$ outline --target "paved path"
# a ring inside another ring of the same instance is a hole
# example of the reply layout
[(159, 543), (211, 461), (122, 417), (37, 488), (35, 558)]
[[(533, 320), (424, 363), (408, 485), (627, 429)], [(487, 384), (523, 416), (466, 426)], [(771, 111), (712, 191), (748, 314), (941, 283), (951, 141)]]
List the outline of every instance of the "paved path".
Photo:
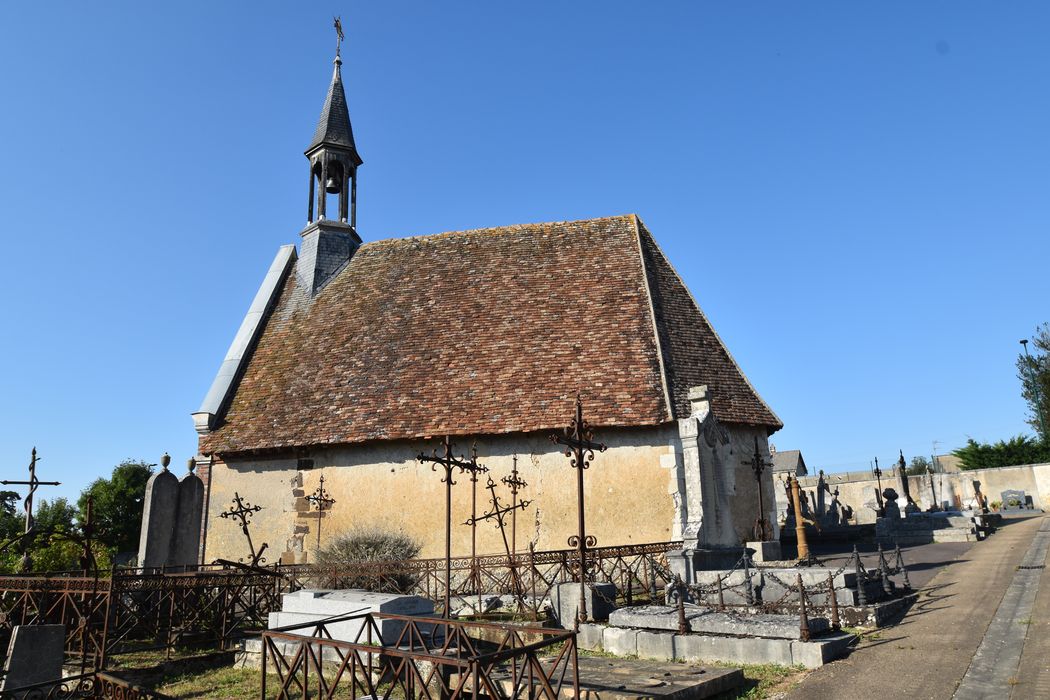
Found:
[[(887, 628), (860, 645), (847, 659), (839, 660), (814, 672), (785, 697), (790, 699), (876, 697), (882, 700), (950, 700), (974, 664), (973, 680), (987, 680), (986, 660), (999, 654), (1006, 663), (1005, 669), (997, 669), (994, 693), (977, 697), (1022, 698), (1050, 697), (1039, 690), (1050, 684), (1048, 628), (1050, 609), (1050, 576), (1045, 569), (1016, 569), (1020, 564), (1044, 565), (1047, 552), (1031, 552), (1037, 531), (1045, 524), (1050, 531), (1050, 517), (1035, 517), (1007, 522), (994, 536), (973, 546), (938, 573), (923, 587), (919, 600), (898, 626)], [(1017, 594), (1034, 586), (1033, 576), (1040, 584), (1030, 603), (1030, 617), (1004, 624), (1011, 612), (1026, 609)], [(1017, 574), (1021, 574), (1020, 583), (1012, 586)], [(983, 642), (984, 654), (976, 655)], [(1004, 646), (1014, 650), (1002, 653)]]

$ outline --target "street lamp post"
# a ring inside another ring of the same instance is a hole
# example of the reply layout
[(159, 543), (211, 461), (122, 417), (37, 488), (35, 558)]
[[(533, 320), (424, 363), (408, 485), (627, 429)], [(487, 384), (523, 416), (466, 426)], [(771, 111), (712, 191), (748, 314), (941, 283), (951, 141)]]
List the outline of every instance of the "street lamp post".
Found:
[(1041, 393), (1037, 376), (1035, 373), (1032, 361), (1027, 348), (1028, 340), (1023, 339), (1019, 341), (1023, 347), (1032, 385), (1041, 432), (1041, 437), (1045, 442), (1048, 438), (1047, 430), (1043, 411)]

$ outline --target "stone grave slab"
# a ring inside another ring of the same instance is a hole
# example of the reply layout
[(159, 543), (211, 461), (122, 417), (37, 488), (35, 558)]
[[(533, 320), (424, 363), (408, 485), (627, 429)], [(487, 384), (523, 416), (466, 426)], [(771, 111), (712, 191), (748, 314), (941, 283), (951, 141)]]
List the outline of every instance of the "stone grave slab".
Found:
[[(581, 700), (700, 700), (731, 691), (743, 684), (744, 678), (741, 669), (658, 662), (636, 659), (616, 659), (580, 656), (578, 662)], [(514, 690), (509, 670), (500, 670), (492, 676), (510, 696)], [(572, 693), (571, 688), (563, 688), (561, 697), (570, 700)], [(551, 659), (542, 659), (542, 663), (549, 663)]]
[[(735, 636), (749, 636), (782, 639), (799, 639), (799, 617), (795, 615), (761, 613), (749, 614), (712, 611), (688, 604), (684, 607), (691, 632), (705, 634)], [(610, 627), (678, 631), (677, 607), (653, 605), (617, 609), (609, 616)], [(830, 623), (825, 617), (810, 617), (808, 621), (811, 634), (818, 635), (830, 631)]]
[(1000, 492), (1001, 504), (1000, 508), (1002, 512), (1024, 510), (1027, 506), (1027, 496), (1025, 490), (1011, 489)]
[(64, 625), (16, 625), (13, 630), (5, 666), (6, 674), (0, 686), (1, 690), (8, 691), (29, 685), (61, 679), (64, 659), (65, 629)]
[[(282, 611), (270, 613), (268, 624), (270, 629), (308, 623), (315, 623), (325, 619), (353, 614), (376, 613), (417, 616), (434, 616), (434, 602), (419, 596), (378, 593), (359, 589), (335, 590), (305, 589), (282, 595)], [(364, 625), (362, 620), (355, 619), (328, 625), (327, 629), (334, 639), (346, 641), (355, 641)], [(405, 622), (398, 620), (383, 620), (379, 622), (383, 644), (395, 643), (405, 626)], [(309, 634), (311, 630), (304, 630), (303, 634)]]
[[(566, 582), (553, 585), (550, 590), (550, 599), (553, 612), (558, 624), (567, 629), (573, 628), (579, 606), (580, 586), (579, 582)], [(606, 581), (586, 584), (586, 599), (588, 619), (592, 621), (605, 621), (616, 606), (616, 586)]]

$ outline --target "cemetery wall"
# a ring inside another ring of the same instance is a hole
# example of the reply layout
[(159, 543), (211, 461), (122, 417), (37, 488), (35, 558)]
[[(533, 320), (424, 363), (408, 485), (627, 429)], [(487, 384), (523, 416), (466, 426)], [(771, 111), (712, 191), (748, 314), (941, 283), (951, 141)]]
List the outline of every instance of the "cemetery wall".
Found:
[[(296, 457), (216, 461), (206, 473), (209, 484), (205, 562), (219, 557), (237, 559), (248, 555), (244, 538), (236, 522), (218, 517), (229, 505), (235, 492), (264, 510), (254, 516), (251, 527), (254, 543), (268, 542), (267, 561), (313, 562), (317, 543), (317, 512), (306, 500), (325, 476), (325, 488), (337, 503), (323, 517), (321, 546), (339, 533), (357, 525), (377, 526), (411, 535), (423, 543), (422, 557), (443, 557), (445, 493), (440, 474), (414, 460), (423, 446), (422, 441), (386, 441), (310, 450), (314, 468), (299, 470)], [(678, 536), (674, 523), (680, 445), (675, 424), (649, 428), (596, 430), (596, 437), (610, 448), (597, 456), (585, 475), (587, 530), (598, 537), (598, 546), (667, 541)], [(544, 433), (486, 437), (478, 442), (479, 459), (497, 483), (511, 472), (513, 455), (517, 455), (520, 475), (528, 484), (519, 496), (534, 502), (518, 518), (518, 549), (523, 552), (531, 541), (539, 550), (567, 548), (566, 539), (576, 532), (576, 473), (562, 451)], [(455, 473), (453, 492), (453, 557), (470, 555), (470, 528), (463, 524), (470, 515), (471, 487), (469, 474)], [(493, 521), (477, 524), (478, 554), (503, 553), (503, 543)], [(478, 514), (490, 509), (484, 474), (478, 482)], [(456, 454), (469, 452), (470, 441), (464, 438), (457, 443)], [(509, 490), (500, 483), (497, 492), (504, 504), (509, 502)]]
[[(973, 480), (981, 481), (981, 490), (987, 497), (989, 503), (999, 500), (1001, 491), (1013, 489), (1024, 490), (1032, 499), (1035, 507), (1050, 511), (1050, 463), (978, 470), (938, 473), (932, 476), (938, 503), (961, 509), (972, 507), (974, 499)], [(838, 487), (840, 502), (853, 506), (859, 523), (875, 523), (875, 511), (866, 504), (874, 503), (877, 481), (867, 472), (852, 472), (839, 474), (825, 474), (825, 479), (832, 492)], [(933, 501), (929, 478), (925, 476), (908, 477), (912, 498), (925, 510)], [(783, 519), (788, 504), (779, 474), (776, 492), (778, 519)], [(900, 493), (900, 480), (891, 474), (883, 474), (882, 488), (892, 487)], [(818, 476), (808, 476), (799, 479), (802, 489), (811, 490), (816, 488)], [(903, 507), (905, 502), (902, 492), (898, 503)]]

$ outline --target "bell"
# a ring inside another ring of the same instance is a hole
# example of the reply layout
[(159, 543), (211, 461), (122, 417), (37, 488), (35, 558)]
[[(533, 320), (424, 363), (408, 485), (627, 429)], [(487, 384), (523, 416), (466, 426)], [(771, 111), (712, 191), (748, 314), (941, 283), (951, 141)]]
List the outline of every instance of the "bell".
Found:
[(341, 189), (341, 183), (333, 177), (329, 177), (325, 184), (325, 189), (327, 193), (332, 194), (338, 194)]

